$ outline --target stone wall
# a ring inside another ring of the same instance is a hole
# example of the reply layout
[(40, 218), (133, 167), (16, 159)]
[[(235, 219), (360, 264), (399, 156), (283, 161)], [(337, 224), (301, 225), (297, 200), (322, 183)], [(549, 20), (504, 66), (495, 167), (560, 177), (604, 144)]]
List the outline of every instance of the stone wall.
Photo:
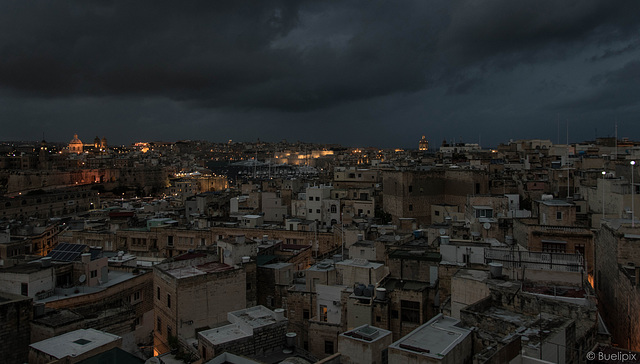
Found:
[[(333, 354), (338, 352), (338, 335), (344, 330), (341, 324), (332, 324), (323, 322), (313, 321), (309, 325), (309, 335), (310, 339), (309, 346), (309, 352), (314, 356), (320, 359), (325, 358)], [(332, 342), (333, 352), (326, 352), (328, 348), (326, 342)]]
[(30, 337), (30, 322), (33, 318), (32, 299), (26, 297), (4, 293), (0, 293), (0, 342), (2, 344), (0, 348), (0, 356), (2, 362), (13, 363), (27, 362), (29, 349)]
[(216, 356), (224, 352), (230, 352), (234, 354), (246, 356), (261, 355), (276, 351), (282, 350), (286, 343), (286, 321), (281, 321), (268, 326), (253, 329), (253, 336), (218, 345), (212, 347), (207, 345)]
[(431, 223), (431, 205), (447, 203), (459, 206), (461, 211), (466, 202), (467, 195), (488, 193), (489, 187), (489, 182), (487, 173), (483, 171), (469, 170), (434, 170), (430, 171), (383, 171), (383, 210), (392, 215), (393, 224), (399, 224), (399, 218), (416, 218), (421, 225), (427, 225)]

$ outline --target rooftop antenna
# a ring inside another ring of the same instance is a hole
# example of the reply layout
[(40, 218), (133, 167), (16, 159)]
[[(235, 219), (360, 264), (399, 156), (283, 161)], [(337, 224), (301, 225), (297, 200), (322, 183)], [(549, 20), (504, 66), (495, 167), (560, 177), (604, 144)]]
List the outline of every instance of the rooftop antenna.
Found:
[(615, 126), (615, 144), (614, 155), (614, 159), (617, 160), (617, 156), (618, 138), (618, 124), (617, 119), (616, 117)]
[(557, 115), (557, 144), (560, 144), (560, 121), (559, 112)]

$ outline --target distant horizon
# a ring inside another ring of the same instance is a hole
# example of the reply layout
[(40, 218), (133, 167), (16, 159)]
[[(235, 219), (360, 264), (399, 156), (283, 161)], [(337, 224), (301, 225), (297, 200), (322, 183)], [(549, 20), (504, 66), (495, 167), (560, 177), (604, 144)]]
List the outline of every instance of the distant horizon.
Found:
[[(397, 148), (407, 150), (418, 149), (418, 143), (420, 139), (418, 138), (413, 146), (388, 146), (384, 147), (373, 145), (347, 145), (335, 142), (313, 142), (301, 140), (286, 140), (287, 143), (292, 144), (296, 143), (322, 145), (337, 145), (348, 148), (368, 148), (391, 149)], [(140, 140), (132, 141), (128, 144), (116, 143), (112, 143), (107, 136), (99, 136), (100, 139), (106, 137), (108, 146), (111, 147), (116, 146), (129, 147), (136, 143), (144, 142), (148, 143), (157, 142), (169, 143), (186, 142), (206, 142), (216, 144), (227, 144), (229, 140), (223, 141), (213, 141), (205, 139), (179, 139), (174, 141), (168, 140)], [(483, 149), (492, 149), (497, 147), (502, 144), (507, 145), (509, 142), (521, 140), (548, 140), (555, 145), (567, 145), (565, 140), (558, 143), (549, 138), (509, 138), (508, 140), (502, 141), (494, 145), (490, 145), (480, 144), (476, 141), (459, 141), (447, 140), (447, 143), (456, 142), (454, 143), (477, 144)], [(38, 144), (43, 140), (0, 140), (0, 143), (31, 143)], [(615, 136), (597, 136), (596, 138), (577, 141), (570, 141), (569, 144), (589, 142), (594, 142), (599, 138), (615, 138)], [(435, 145), (432, 141), (427, 138), (429, 145), (429, 150), (425, 152), (437, 151), (442, 144), (442, 140)], [(71, 139), (68, 141), (57, 141), (47, 140), (45, 135), (45, 142), (60, 145), (67, 145)], [(253, 140), (232, 140), (233, 143), (257, 143), (258, 139)], [(260, 138), (260, 142), (274, 144), (282, 142), (284, 139), (273, 141)], [(90, 142), (84, 141), (81, 135), (77, 137), (85, 144), (93, 144)], [(618, 141), (628, 138), (619, 136)], [(631, 137), (627, 139), (634, 141)], [(94, 136), (91, 141), (96, 137)]]

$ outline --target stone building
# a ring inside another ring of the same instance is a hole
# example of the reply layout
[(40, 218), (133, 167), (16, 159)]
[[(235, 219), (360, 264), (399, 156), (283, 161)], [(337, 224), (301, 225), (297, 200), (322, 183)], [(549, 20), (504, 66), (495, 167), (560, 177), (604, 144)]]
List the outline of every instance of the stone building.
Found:
[(231, 324), (197, 332), (199, 354), (204, 362), (225, 352), (246, 356), (262, 356), (270, 353), (282, 351), (286, 344), (287, 320), (284, 316), (284, 310), (278, 309), (274, 312), (262, 306), (255, 306), (241, 310), (227, 313), (227, 321)]
[[(524, 357), (537, 358), (555, 363), (571, 363), (580, 362), (595, 344), (598, 327), (597, 311), (594, 298), (588, 287), (579, 285), (571, 287), (564, 284), (537, 284), (533, 282), (526, 283), (494, 277), (485, 281), (489, 291), (486, 297), (460, 310), (461, 321), (467, 327), (476, 327), (473, 335), (474, 347), (474, 360), (481, 362), (509, 362), (520, 355)], [(482, 283), (481, 277), (471, 277), (468, 282), (474, 281), (476, 286)]]
[(596, 248), (595, 287), (599, 300), (599, 311), (612, 335), (612, 342), (623, 348), (636, 351), (640, 351), (640, 245), (640, 223), (632, 228), (629, 220), (605, 220), (596, 238)]
[(83, 188), (67, 189), (56, 190), (39, 194), (25, 195), (20, 195), (14, 198), (0, 198), (0, 206), (4, 206), (0, 211), (0, 218), (11, 219), (24, 219), (31, 217), (46, 219), (84, 211), (96, 208), (100, 205), (97, 191)]
[(54, 335), (78, 329), (78, 319), (82, 319), (80, 327), (96, 329), (120, 336), (122, 340), (121, 348), (127, 351), (132, 352), (139, 350), (139, 346), (148, 346), (151, 342), (151, 333), (154, 327), (153, 302), (153, 275), (150, 270), (110, 266), (108, 272), (108, 280), (102, 282), (99, 286), (85, 287), (57, 288), (52, 296), (38, 300), (37, 304), (44, 304), (47, 309), (45, 313), (36, 319), (37, 324), (32, 327), (34, 337), (43, 338), (48, 338)]
[(391, 332), (374, 326), (367, 325), (363, 325), (340, 334), (338, 338), (338, 350), (341, 354), (340, 358), (340, 362), (344, 364), (368, 363), (375, 364), (381, 364), (388, 363), (388, 347), (392, 342), (392, 337)]
[(190, 253), (176, 258), (171, 261), (154, 266), (154, 308), (155, 315), (154, 346), (157, 353), (163, 353), (169, 350), (170, 338), (176, 337), (182, 342), (195, 339), (197, 331), (214, 327), (227, 320), (227, 313), (246, 308), (248, 292), (252, 292), (256, 290), (255, 277), (253, 283), (247, 279), (248, 271), (253, 270), (255, 276), (255, 262), (233, 266), (219, 262), (219, 256), (196, 253)]
[(32, 299), (24, 296), (7, 293), (0, 291), (0, 341), (2, 345), (0, 348), (0, 356), (3, 362), (12, 363), (26, 362), (28, 357), (30, 338), (30, 322), (33, 316)]
[(77, 363), (96, 355), (121, 346), (122, 340), (119, 336), (92, 329), (80, 329), (52, 338), (31, 344), (29, 354), (29, 363), (36, 364), (44, 364), (54, 362), (62, 362), (70, 364)]
[(435, 169), (428, 171), (383, 171), (383, 210), (392, 215), (392, 222), (398, 225), (401, 218), (415, 218), (419, 224), (426, 225), (431, 224), (431, 205), (446, 203), (464, 207), (468, 195), (488, 194), (489, 182), (487, 172), (475, 170), (454, 170)]
[(73, 139), (69, 142), (68, 147), (68, 151), (71, 153), (80, 154), (84, 151), (83, 150), (84, 145), (80, 139), (79, 139), (77, 134), (74, 134), (74, 135)]
[(473, 350), (472, 331), (462, 326), (459, 320), (439, 314), (430, 320), (390, 345), (388, 349), (388, 363), (444, 363), (448, 364), (461, 363), (471, 363), (471, 359)]

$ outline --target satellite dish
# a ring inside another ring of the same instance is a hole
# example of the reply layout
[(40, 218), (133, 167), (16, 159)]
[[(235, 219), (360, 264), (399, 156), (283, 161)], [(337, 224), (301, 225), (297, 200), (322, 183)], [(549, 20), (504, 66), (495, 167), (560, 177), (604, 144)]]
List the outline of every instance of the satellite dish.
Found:
[(86, 280), (86, 275), (82, 274), (84, 275), (82, 275), (79, 277), (79, 281), (80, 283), (84, 283)]
[(485, 222), (483, 225), (483, 226), (485, 230), (489, 230), (491, 228), (491, 224), (489, 222)]
[(402, 238), (398, 235), (396, 235), (395, 238), (396, 241), (398, 241)]
[(440, 229), (439, 232), (440, 235), (446, 235), (446, 230), (444, 229)]
[(384, 229), (382, 229), (379, 231), (381, 235), (386, 235), (386, 230)]

